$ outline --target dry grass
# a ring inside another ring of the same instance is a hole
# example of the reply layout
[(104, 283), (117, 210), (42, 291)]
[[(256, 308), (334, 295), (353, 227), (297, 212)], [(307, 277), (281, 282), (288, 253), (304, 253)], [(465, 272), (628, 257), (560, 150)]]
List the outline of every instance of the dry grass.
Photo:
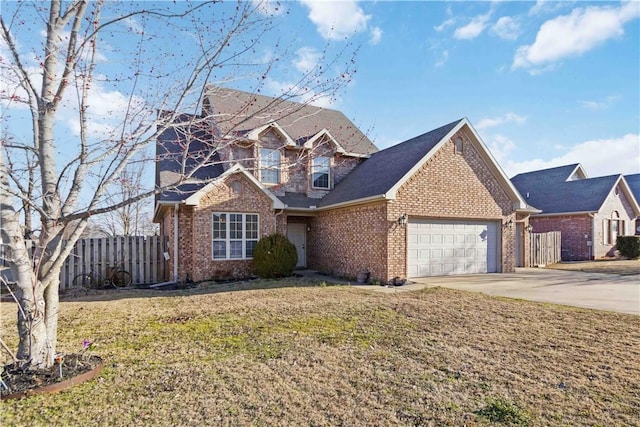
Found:
[[(439, 288), (393, 294), (374, 293), (351, 287), (279, 287), (293, 282), (254, 282), (250, 285), (274, 289), (215, 292), (211, 288), (182, 292), (132, 292), (104, 294), (61, 303), (59, 350), (76, 353), (84, 339), (93, 339), (108, 365), (100, 378), (56, 395), (47, 395), (2, 403), (1, 425), (254, 425), (258, 426), (325, 425), (488, 425), (495, 423), (518, 425), (637, 425), (640, 415), (640, 317), (503, 299)], [(2, 338), (15, 344), (13, 333), (14, 305), (2, 303)]]
[(547, 266), (547, 268), (553, 269), (579, 271), (594, 273), (602, 273), (628, 275), (640, 274), (640, 260), (601, 259), (603, 260), (571, 262), (563, 262)]

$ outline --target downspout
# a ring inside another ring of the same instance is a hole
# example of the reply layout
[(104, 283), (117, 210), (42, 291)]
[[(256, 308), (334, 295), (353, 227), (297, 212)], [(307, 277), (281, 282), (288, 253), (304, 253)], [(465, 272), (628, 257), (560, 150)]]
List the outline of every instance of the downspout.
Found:
[(173, 264), (173, 278), (174, 282), (178, 282), (178, 214), (179, 204), (175, 202), (174, 207), (174, 234), (173, 239), (174, 243), (173, 252), (174, 263)]
[(595, 246), (596, 242), (595, 238), (596, 224), (595, 214), (594, 213), (590, 213), (588, 214), (591, 218), (591, 245), (588, 249), (589, 253), (589, 260), (594, 259), (595, 259)]
[[(276, 212), (274, 216), (275, 218), (276, 231), (275, 229), (276, 233), (277, 231), (277, 224), (278, 216), (282, 214), (283, 214), (284, 211), (286, 207), (286, 205), (285, 204), (285, 208), (281, 209), (280, 212)], [(286, 231), (285, 229), (285, 233), (286, 235)]]

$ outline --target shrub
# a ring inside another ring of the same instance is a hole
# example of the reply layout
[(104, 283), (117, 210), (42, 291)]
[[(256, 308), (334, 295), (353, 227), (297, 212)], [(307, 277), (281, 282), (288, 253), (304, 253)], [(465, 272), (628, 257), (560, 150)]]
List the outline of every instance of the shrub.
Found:
[(504, 398), (486, 398), (486, 406), (474, 412), (477, 413), (476, 414), (485, 418), (494, 423), (500, 423), (508, 425), (525, 426), (529, 424), (530, 418), (529, 413)]
[(617, 238), (616, 245), (617, 249), (623, 257), (630, 259), (636, 259), (640, 257), (640, 236), (618, 236)]
[(278, 233), (274, 233), (259, 240), (254, 250), (253, 259), (253, 265), (254, 271), (259, 277), (266, 278), (286, 277), (291, 275), (298, 261), (296, 247), (286, 237)]

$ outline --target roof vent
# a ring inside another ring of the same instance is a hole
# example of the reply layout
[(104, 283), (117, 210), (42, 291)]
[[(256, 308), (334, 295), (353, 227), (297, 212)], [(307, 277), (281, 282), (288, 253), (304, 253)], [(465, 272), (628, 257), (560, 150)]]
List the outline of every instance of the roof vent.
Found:
[(526, 194), (526, 199), (529, 199), (530, 195), (530, 194), (528, 191)]

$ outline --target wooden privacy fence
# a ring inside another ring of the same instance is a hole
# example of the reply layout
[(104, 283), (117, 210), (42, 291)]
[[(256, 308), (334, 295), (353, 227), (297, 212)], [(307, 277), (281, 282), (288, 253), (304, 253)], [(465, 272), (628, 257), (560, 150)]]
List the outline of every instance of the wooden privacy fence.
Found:
[[(150, 284), (164, 281), (165, 275), (166, 263), (163, 253), (166, 249), (167, 238), (159, 236), (123, 236), (119, 237), (93, 238), (82, 239), (77, 242), (62, 268), (60, 275), (60, 289), (66, 289), (73, 286), (73, 278), (78, 274), (96, 271), (107, 277), (107, 269), (111, 267), (125, 270), (131, 273), (133, 284)], [(27, 241), (27, 247), (35, 248), (36, 242)], [(2, 258), (7, 258), (11, 254), (4, 253)], [(6, 252), (6, 245), (1, 245)]]
[(556, 263), (561, 261), (561, 231), (552, 231), (554, 232), (538, 233), (531, 233), (529, 241), (529, 266), (531, 267), (542, 266)]

